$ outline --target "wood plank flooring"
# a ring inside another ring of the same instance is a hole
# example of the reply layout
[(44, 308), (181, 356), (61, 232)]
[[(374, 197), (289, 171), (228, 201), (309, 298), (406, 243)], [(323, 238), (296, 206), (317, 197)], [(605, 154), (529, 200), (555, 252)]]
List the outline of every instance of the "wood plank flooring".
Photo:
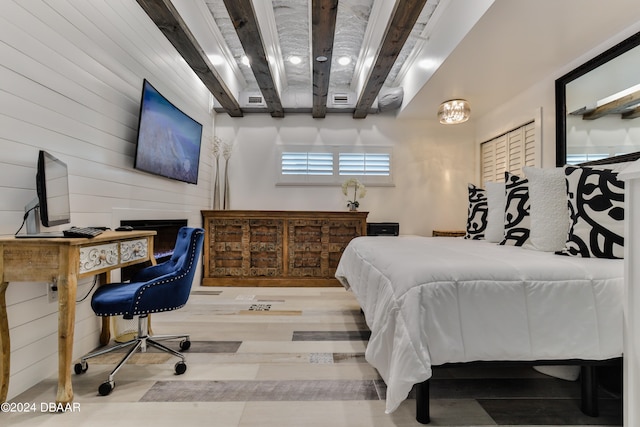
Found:
[[(184, 309), (152, 316), (153, 331), (160, 334), (191, 333), (192, 346), (187, 354), (188, 371), (178, 377), (173, 371), (174, 357), (152, 351), (138, 355), (117, 374), (115, 390), (107, 397), (98, 396), (97, 389), (122, 354), (111, 354), (89, 361), (89, 371), (72, 379), (79, 411), (54, 414), (42, 412), (0, 414), (4, 425), (45, 426), (175, 425), (248, 427), (373, 426), (417, 426), (413, 393), (392, 415), (384, 412), (385, 385), (374, 368), (366, 362), (364, 355), (369, 333), (353, 295), (341, 288), (197, 288)], [(601, 390), (601, 417), (593, 418), (583, 415), (579, 410), (580, 383), (553, 378), (526, 367), (508, 367), (474, 368), (465, 367), (435, 370), (431, 386), (431, 426), (537, 426), (622, 425), (622, 400), (614, 391)], [(12, 401), (34, 403), (36, 407), (55, 398), (56, 377), (51, 376)]]

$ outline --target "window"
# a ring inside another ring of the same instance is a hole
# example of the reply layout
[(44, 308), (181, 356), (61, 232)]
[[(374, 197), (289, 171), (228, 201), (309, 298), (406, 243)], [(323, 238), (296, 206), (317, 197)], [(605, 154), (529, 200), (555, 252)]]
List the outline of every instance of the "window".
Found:
[(283, 152), (281, 157), (282, 165), (282, 175), (333, 175), (333, 155), (329, 153), (292, 152)]
[(390, 176), (390, 153), (339, 153), (339, 175), (372, 176)]
[(607, 153), (598, 153), (594, 154), (585, 153), (581, 154), (566, 154), (566, 163), (570, 165), (574, 165), (590, 161), (601, 160), (608, 157), (611, 157), (611, 154)]
[(392, 185), (392, 151), (390, 147), (378, 147), (304, 146), (281, 146), (280, 151), (280, 175), (278, 185), (305, 185), (309, 184), (320, 185), (335, 185), (340, 184), (348, 177), (356, 177), (366, 185)]

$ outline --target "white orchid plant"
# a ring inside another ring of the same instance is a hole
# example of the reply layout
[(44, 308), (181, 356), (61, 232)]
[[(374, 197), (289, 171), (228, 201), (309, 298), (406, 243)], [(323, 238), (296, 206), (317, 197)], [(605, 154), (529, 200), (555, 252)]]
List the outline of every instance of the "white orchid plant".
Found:
[(342, 183), (342, 191), (345, 196), (348, 196), (350, 187), (353, 187), (353, 200), (348, 200), (347, 207), (354, 210), (359, 207), (359, 203), (358, 198), (364, 198), (366, 194), (366, 189), (364, 185), (356, 178), (351, 178)]

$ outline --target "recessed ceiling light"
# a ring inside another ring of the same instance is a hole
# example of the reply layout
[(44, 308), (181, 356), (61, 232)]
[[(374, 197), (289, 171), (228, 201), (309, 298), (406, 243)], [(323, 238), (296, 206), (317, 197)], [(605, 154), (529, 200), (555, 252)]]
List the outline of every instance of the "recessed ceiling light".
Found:
[(301, 59), (299, 56), (290, 56), (289, 59), (288, 59), (291, 64), (296, 65), (300, 64), (302, 60)]
[(344, 66), (350, 64), (351, 60), (351, 58), (347, 56), (343, 56), (339, 58), (338, 61), (339, 64)]
[(316, 61), (321, 62), (325, 62), (329, 59), (325, 56), (321, 55), (317, 57), (316, 56)]
[(245, 55), (244, 54), (241, 58), (241, 63), (246, 66), (250, 66), (250, 62), (249, 58)]

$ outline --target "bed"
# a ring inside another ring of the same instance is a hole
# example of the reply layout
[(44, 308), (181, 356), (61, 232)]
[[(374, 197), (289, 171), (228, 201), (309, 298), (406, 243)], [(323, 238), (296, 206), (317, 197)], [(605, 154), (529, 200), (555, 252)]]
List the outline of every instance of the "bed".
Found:
[[(351, 241), (342, 255), (335, 276), (345, 288), (353, 292), (361, 307), (371, 334), (365, 355), (367, 361), (376, 368), (387, 386), (386, 413), (394, 412), (416, 384), (417, 420), (422, 423), (429, 423), (428, 383), (433, 367), (461, 363), (490, 363), (497, 362), (541, 364), (573, 364), (582, 366), (583, 413), (597, 416), (597, 386), (593, 366), (619, 362), (623, 352), (624, 260), (616, 256), (615, 244), (603, 244), (589, 255), (579, 256), (566, 251), (537, 250), (528, 243), (521, 245), (470, 238), (454, 238), (407, 236), (362, 236)], [(610, 187), (602, 178), (582, 175), (579, 184), (598, 182), (604, 187)], [(573, 222), (566, 243), (568, 248), (579, 215), (574, 212), (569, 214)], [(533, 196), (530, 229), (533, 238)], [(602, 228), (596, 235), (606, 235), (609, 231)], [(579, 173), (594, 172), (585, 167)], [(583, 212), (583, 207), (569, 209)], [(575, 235), (582, 233), (576, 225)], [(549, 198), (546, 188), (542, 194)], [(534, 194), (532, 181), (529, 190)]]

